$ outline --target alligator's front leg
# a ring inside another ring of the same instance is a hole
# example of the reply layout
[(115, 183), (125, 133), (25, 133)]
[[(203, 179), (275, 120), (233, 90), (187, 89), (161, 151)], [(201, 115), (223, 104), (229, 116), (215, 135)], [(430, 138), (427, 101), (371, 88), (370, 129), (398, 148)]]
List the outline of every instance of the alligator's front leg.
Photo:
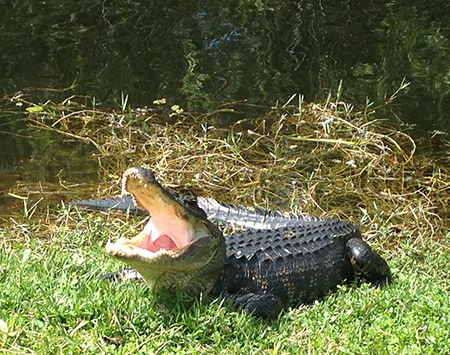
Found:
[(251, 292), (246, 294), (239, 295), (235, 297), (227, 297), (224, 299), (232, 302), (236, 308), (241, 308), (247, 312), (257, 317), (266, 318), (273, 318), (277, 316), (281, 311), (283, 307), (281, 300), (277, 297), (269, 293), (255, 293)]
[(348, 255), (355, 271), (362, 274), (367, 281), (371, 282), (372, 286), (377, 287), (384, 287), (392, 281), (391, 271), (386, 261), (382, 257), (372, 250), (368, 243), (358, 238), (353, 238), (347, 241)]
[(138, 280), (142, 280), (142, 277), (134, 268), (128, 267), (117, 271), (104, 274), (99, 277), (99, 279), (104, 280), (109, 280), (113, 281), (122, 280), (127, 280), (131, 281)]

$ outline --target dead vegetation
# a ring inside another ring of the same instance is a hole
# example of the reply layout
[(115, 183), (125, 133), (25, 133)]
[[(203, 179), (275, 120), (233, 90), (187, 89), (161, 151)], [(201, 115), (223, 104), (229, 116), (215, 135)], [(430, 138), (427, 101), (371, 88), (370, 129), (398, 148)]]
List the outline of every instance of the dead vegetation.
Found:
[[(395, 250), (402, 238), (409, 238), (413, 244), (418, 246), (428, 241), (443, 241), (449, 229), (450, 177), (449, 167), (438, 163), (436, 159), (424, 153), (410, 135), (387, 121), (374, 119), (373, 111), (352, 113), (352, 107), (343, 102), (330, 100), (322, 104), (301, 104), (274, 108), (261, 117), (244, 119), (228, 125), (211, 123), (215, 114), (199, 115), (184, 112), (177, 106), (168, 109), (156, 104), (154, 109), (124, 109), (120, 112), (104, 112), (77, 103), (71, 98), (59, 104), (31, 105), (29, 119), (34, 128), (54, 131), (69, 140), (76, 140), (83, 144), (91, 144), (97, 149), (92, 158), (97, 159), (105, 180), (115, 181), (126, 167), (143, 164), (150, 167), (165, 185), (182, 193), (198, 194), (237, 204), (349, 219), (360, 225), (369, 240)], [(116, 190), (106, 189), (102, 192), (106, 195), (119, 193), (118, 186)]]

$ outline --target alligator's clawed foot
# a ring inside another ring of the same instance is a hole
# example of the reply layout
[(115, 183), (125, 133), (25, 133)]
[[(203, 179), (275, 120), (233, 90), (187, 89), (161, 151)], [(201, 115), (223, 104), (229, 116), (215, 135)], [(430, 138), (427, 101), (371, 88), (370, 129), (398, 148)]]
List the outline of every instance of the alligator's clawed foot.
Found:
[(100, 280), (110, 280), (112, 281), (125, 280), (129, 281), (142, 280), (142, 277), (135, 269), (131, 268), (124, 268), (124, 269), (114, 272), (104, 274), (99, 277)]
[(374, 288), (382, 288), (392, 283), (392, 279), (391, 276), (385, 276), (387, 277), (382, 277), (382, 278), (371, 281), (371, 286)]
[(281, 300), (277, 297), (271, 294), (265, 293), (249, 293), (237, 296), (234, 300), (234, 306), (237, 308), (241, 308), (247, 312), (252, 314), (257, 317), (266, 318), (274, 318), (279, 314), (283, 307)]
[(352, 238), (347, 242), (348, 254), (353, 267), (356, 272), (362, 274), (365, 279), (370, 282), (373, 287), (377, 288), (381, 288), (392, 282), (392, 278), (391, 271), (387, 263), (383, 258), (373, 251), (369, 244), (361, 239), (357, 238)]

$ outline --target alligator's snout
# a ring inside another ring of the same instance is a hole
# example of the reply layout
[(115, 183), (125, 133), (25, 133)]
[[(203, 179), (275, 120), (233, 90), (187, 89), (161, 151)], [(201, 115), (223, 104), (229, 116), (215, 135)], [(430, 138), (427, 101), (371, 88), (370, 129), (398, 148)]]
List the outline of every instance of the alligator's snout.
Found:
[(196, 296), (201, 292), (208, 292), (216, 281), (223, 267), (225, 256), (225, 242), (222, 234), (215, 225), (208, 221), (203, 211), (196, 207), (183, 203), (157, 182), (152, 172), (142, 167), (134, 167), (125, 171), (123, 175), (123, 190), (133, 195), (136, 205), (148, 211), (151, 217), (142, 232), (131, 239), (121, 238), (114, 243), (108, 242), (106, 249), (107, 253), (114, 257), (127, 263), (138, 271), (152, 290), (167, 289), (180, 290), (191, 296)]

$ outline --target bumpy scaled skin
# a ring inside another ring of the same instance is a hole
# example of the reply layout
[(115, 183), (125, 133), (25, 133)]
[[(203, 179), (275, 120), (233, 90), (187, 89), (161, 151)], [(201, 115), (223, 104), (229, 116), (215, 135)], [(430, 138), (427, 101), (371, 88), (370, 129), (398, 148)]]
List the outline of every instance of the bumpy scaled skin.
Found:
[(109, 211), (126, 214), (127, 213), (134, 215), (141, 215), (143, 216), (148, 215), (148, 212), (140, 208), (135, 205), (131, 196), (120, 197), (99, 199), (83, 200), (77, 201), (73, 201), (69, 202), (69, 205), (76, 206), (81, 209), (92, 211)]
[[(374, 286), (383, 287), (391, 281), (391, 272), (386, 261), (373, 251), (369, 245), (361, 239), (359, 228), (345, 221), (289, 215), (257, 209), (253, 210), (238, 206), (224, 204), (211, 199), (198, 198), (197, 203), (202, 209), (198, 208), (189, 198), (178, 199), (158, 183), (150, 172), (143, 168), (130, 168), (124, 174), (124, 189), (133, 195), (138, 207), (148, 211), (152, 218), (142, 232), (130, 241), (121, 238), (116, 244), (108, 244), (106, 251), (137, 269), (149, 286), (156, 290), (167, 289), (178, 289), (192, 297), (208, 291), (212, 296), (221, 296), (236, 306), (261, 317), (275, 317), (283, 307), (312, 301), (325, 295), (339, 285), (359, 274)], [(207, 216), (213, 219), (242, 226), (247, 228), (229, 236), (224, 240), (217, 228), (207, 220)], [(170, 250), (157, 250), (160, 245)]]
[(286, 227), (275, 230), (251, 229), (233, 234), (226, 239), (227, 247), (227, 256), (222, 274), (211, 292), (215, 295), (221, 294), (237, 306), (262, 317), (275, 317), (283, 307), (306, 303), (322, 297), (339, 285), (354, 278), (356, 271), (375, 286), (383, 287), (392, 279), (389, 267), (385, 260), (371, 250), (369, 245), (361, 239), (359, 228), (349, 223), (336, 220), (322, 220), (314, 224), (298, 225), (294, 227)]
[(284, 214), (277, 211), (270, 211), (259, 208), (251, 209), (241, 206), (219, 202), (212, 198), (197, 197), (197, 205), (204, 210), (209, 219), (226, 223), (231, 225), (254, 229), (267, 229), (276, 230), (280, 228), (287, 227), (304, 226), (310, 224), (314, 225), (318, 222), (327, 220), (326, 218), (306, 215)]

